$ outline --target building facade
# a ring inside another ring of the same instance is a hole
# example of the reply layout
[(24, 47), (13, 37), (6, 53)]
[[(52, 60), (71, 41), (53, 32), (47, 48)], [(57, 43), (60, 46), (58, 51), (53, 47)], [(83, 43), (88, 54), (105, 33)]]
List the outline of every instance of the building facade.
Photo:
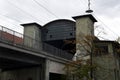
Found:
[(95, 51), (93, 55), (93, 62), (96, 66), (97, 64), (97, 67), (94, 74), (95, 80), (106, 80), (104, 79), (109, 80), (119, 80), (120, 78), (120, 64), (119, 57), (120, 59), (119, 51), (118, 51), (120, 48), (120, 47), (119, 43), (118, 43), (114, 41), (96, 41), (95, 44)]
[[(24, 35), (11, 30), (1, 26), (0, 29), (0, 76), (0, 80), (62, 80), (62, 77), (65, 76), (64, 65), (70, 61), (72, 61), (73, 57), (76, 57), (83, 58), (83, 55), (86, 55), (86, 50), (80, 45), (83, 45), (90, 50), (85, 44), (80, 44), (81, 40), (83, 40), (86, 36), (91, 35), (89, 36), (94, 36), (94, 23), (98, 21), (90, 14), (86, 14), (88, 15), (82, 15), (73, 17), (74, 20), (75, 18), (75, 21), (65, 19), (61, 19), (49, 22), (43, 26), (40, 25), (36, 23), (31, 23), (21, 24), (24, 28)], [(97, 69), (94, 73), (94, 79), (97, 80), (102, 80), (106, 79), (111, 80), (119, 80), (118, 74), (119, 72), (119, 67), (120, 63), (118, 55), (115, 48), (117, 46), (118, 50), (119, 49), (118, 45), (120, 45), (113, 42), (105, 41), (101, 41), (99, 40), (95, 42), (95, 48), (99, 48), (95, 53), (97, 54), (91, 54), (92, 56), (88, 55), (85, 59), (88, 58), (92, 58), (93, 62), (94, 63), (99, 65), (103, 67), (103, 68), (107, 68), (105, 71), (101, 69)], [(108, 73), (110, 75), (105, 76), (105, 78), (101, 78)], [(104, 50), (108, 50), (108, 53), (104, 53)], [(72, 41), (76, 41), (75, 45)], [(111, 73), (107, 70), (112, 70)], [(101, 56), (101, 53), (105, 55)], [(108, 57), (110, 54), (110, 60)], [(104, 60), (102, 62), (101, 58), (102, 59)], [(92, 43), (90, 40), (90, 44)], [(100, 50), (105, 49), (102, 51)]]

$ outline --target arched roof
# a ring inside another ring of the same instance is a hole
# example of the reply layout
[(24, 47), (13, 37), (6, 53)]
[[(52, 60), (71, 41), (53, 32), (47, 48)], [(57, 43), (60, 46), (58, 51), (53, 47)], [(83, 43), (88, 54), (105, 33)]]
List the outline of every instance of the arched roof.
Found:
[(43, 27), (47, 27), (46, 26), (54, 23), (58, 23), (62, 21), (63, 22), (67, 21), (66, 22), (74, 23), (75, 25), (75, 21), (74, 21), (67, 19), (59, 19), (51, 21), (44, 25), (43, 26)]

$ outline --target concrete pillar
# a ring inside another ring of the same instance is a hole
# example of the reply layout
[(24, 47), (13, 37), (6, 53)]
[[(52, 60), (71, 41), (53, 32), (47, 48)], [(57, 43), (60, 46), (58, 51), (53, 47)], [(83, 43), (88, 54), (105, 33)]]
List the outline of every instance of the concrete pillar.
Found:
[(72, 18), (76, 20), (76, 52), (75, 56), (77, 56), (79, 58), (84, 58), (82, 57), (88, 53), (87, 49), (88, 50), (90, 50), (89, 47), (89, 45), (88, 45), (84, 42), (85, 40), (89, 42), (90, 41), (86, 40), (87, 38), (85, 37), (90, 37), (91, 35), (91, 39), (94, 35), (94, 22), (98, 22), (97, 21), (91, 14), (87, 14), (87, 15), (76, 16)]
[(0, 80), (1, 80), (2, 73), (2, 69), (0, 69)]
[[(46, 59), (45, 70), (45, 80), (49, 80), (49, 70), (50, 60)], [(54, 65), (53, 64), (53, 66), (54, 66)]]
[(42, 45), (41, 41), (42, 43), (41, 36), (41, 26), (39, 24), (35, 23), (29, 23), (25, 24), (21, 24), (23, 27), (24, 25), (24, 36), (25, 34), (24, 39), (24, 44), (27, 46), (37, 48), (42, 49)]

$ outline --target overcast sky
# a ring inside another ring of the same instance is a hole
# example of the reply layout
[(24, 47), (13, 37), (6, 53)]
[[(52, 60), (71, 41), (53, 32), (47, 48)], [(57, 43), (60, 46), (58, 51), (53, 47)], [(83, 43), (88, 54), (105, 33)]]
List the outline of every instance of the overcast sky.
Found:
[[(57, 19), (72, 19), (73, 16), (83, 15), (88, 8), (87, 3), (88, 5), (88, 0), (0, 0), (0, 25), (4, 26), (17, 31), (21, 33), (23, 32), (23, 27), (19, 25), (25, 23), (35, 22), (40, 23), (38, 24), (43, 25), (50, 21)], [(120, 30), (119, 32), (120, 26), (119, 27), (120, 23), (120, 0), (91, 0), (91, 9), (95, 11), (94, 12), (93, 14), (99, 22), (98, 24), (97, 22), (98, 28), (95, 30), (97, 31), (96, 34), (97, 36), (97, 32), (99, 32), (104, 31), (98, 36), (100, 36), (106, 39), (112, 39), (110, 40), (116, 39), (119, 35), (120, 37)], [(103, 33), (104, 32), (104, 35)]]

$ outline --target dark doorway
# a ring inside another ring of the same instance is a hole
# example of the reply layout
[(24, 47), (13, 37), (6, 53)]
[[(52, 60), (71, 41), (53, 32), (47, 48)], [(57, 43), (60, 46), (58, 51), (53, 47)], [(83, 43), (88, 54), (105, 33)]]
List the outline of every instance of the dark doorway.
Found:
[(65, 80), (65, 75), (61, 74), (54, 73), (50, 73), (50, 79), (48, 80)]

